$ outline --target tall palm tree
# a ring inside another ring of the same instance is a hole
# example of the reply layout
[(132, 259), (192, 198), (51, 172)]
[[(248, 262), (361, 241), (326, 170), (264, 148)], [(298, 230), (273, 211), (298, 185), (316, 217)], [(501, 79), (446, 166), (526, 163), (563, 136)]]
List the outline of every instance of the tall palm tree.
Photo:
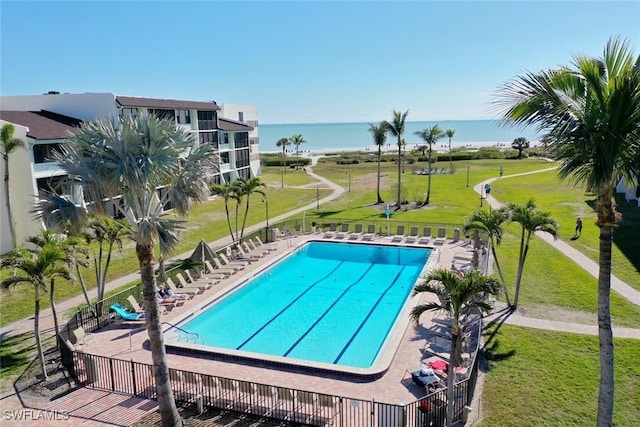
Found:
[(529, 148), (529, 142), (526, 138), (522, 137), (518, 137), (513, 140), (512, 144), (512, 148), (518, 151), (518, 159), (522, 159), (523, 154), (524, 150)]
[(449, 143), (449, 147), (450, 167), (450, 172), (451, 174), (453, 170), (452, 157), (452, 148), (451, 141), (455, 133), (455, 130), (451, 129), (447, 129), (444, 133), (447, 138), (448, 138)]
[(428, 183), (427, 194), (425, 202), (428, 205), (430, 202), (431, 182), (432, 158), (432, 147), (437, 141), (445, 136), (443, 131), (439, 127), (437, 124), (420, 131), (413, 132), (418, 136), (426, 142), (428, 146), (429, 152), (429, 166)]
[(296, 149), (296, 162), (298, 168), (300, 166), (299, 161), (299, 146), (302, 144), (306, 143), (306, 140), (299, 134), (294, 134), (290, 139), (290, 143), (294, 145)]
[(510, 221), (519, 223), (521, 227), (521, 238), (518, 262), (518, 268), (516, 278), (513, 308), (516, 309), (518, 305), (522, 276), (527, 255), (529, 250), (531, 237), (534, 232), (545, 232), (549, 234), (557, 240), (559, 223), (552, 218), (550, 213), (539, 210), (532, 199), (524, 204), (520, 205), (512, 203), (505, 205), (506, 212)]
[(39, 325), (40, 305), (40, 293), (47, 290), (46, 283), (56, 277), (60, 277), (71, 280), (71, 276), (66, 263), (67, 256), (62, 248), (54, 243), (48, 243), (34, 252), (23, 248), (16, 248), (0, 261), (0, 268), (5, 268), (13, 270), (14, 274), (4, 279), (0, 284), (1, 291), (7, 291), (13, 287), (22, 283), (31, 284), (34, 288), (35, 293), (34, 300), (34, 331), (39, 359), (44, 379), (48, 379), (40, 335)]
[(508, 219), (508, 214), (504, 209), (500, 209), (489, 211), (482, 209), (475, 209), (469, 220), (470, 222), (464, 226), (464, 231), (465, 235), (477, 231), (486, 235), (490, 238), (492, 255), (500, 278), (508, 305), (511, 305), (506, 286), (506, 282), (497, 256), (496, 247), (501, 243), (503, 234), (502, 224)]
[[(114, 247), (122, 250), (123, 239), (130, 235), (131, 232), (126, 225), (119, 221), (103, 215), (93, 215), (89, 222), (89, 229), (85, 236), (87, 243), (98, 242), (98, 253), (94, 258), (94, 263), (98, 295), (98, 301), (103, 301), (105, 292), (108, 272)], [(106, 246), (106, 260), (104, 256), (105, 244)]]
[(4, 181), (5, 203), (7, 211), (9, 225), (9, 229), (12, 240), (12, 247), (15, 247), (16, 243), (16, 235), (11, 206), (9, 181), (10, 177), (9, 172), (9, 156), (19, 148), (24, 148), (26, 145), (24, 141), (18, 138), (14, 138), (15, 128), (13, 124), (8, 123), (3, 125), (0, 132), (1, 138), (1, 152), (4, 163)]
[(247, 179), (241, 178), (237, 180), (239, 190), (242, 197), (246, 197), (245, 208), (244, 216), (239, 241), (242, 240), (246, 224), (246, 222), (249, 210), (249, 205), (251, 196), (255, 194), (259, 194), (264, 197), (266, 193), (260, 188), (266, 186), (263, 182), (262, 184), (260, 177), (254, 177)]
[(384, 202), (380, 194), (380, 186), (381, 164), (381, 158), (382, 148), (385, 144), (388, 130), (387, 127), (387, 122), (383, 121), (377, 126), (370, 123), (368, 131), (372, 134), (374, 142), (378, 149), (377, 156), (378, 167), (377, 172), (377, 204), (384, 203)]
[(281, 188), (285, 187), (284, 186), (284, 174), (286, 174), (286, 156), (285, 151), (287, 146), (291, 144), (290, 140), (287, 138), (282, 138), (277, 141), (276, 145), (282, 148), (282, 168), (283, 166), (282, 172), (281, 179), (282, 177), (281, 184)]
[(414, 296), (423, 292), (431, 293), (438, 296), (438, 302), (431, 302), (415, 306), (412, 310), (410, 316), (417, 325), (421, 316), (425, 311), (443, 310), (451, 316), (452, 321), (451, 332), (450, 357), (448, 365), (447, 390), (447, 426), (453, 426), (454, 402), (454, 393), (455, 367), (461, 364), (461, 352), (463, 335), (460, 320), (461, 316), (473, 308), (477, 308), (484, 312), (488, 311), (492, 308), (487, 299), (489, 295), (497, 295), (499, 291), (499, 283), (492, 278), (486, 276), (480, 271), (475, 269), (464, 273), (462, 277), (447, 269), (436, 269), (423, 276), (412, 292)]
[(403, 113), (399, 111), (393, 110), (393, 119), (391, 122), (385, 121), (388, 132), (393, 136), (397, 138), (398, 154), (398, 184), (396, 209), (401, 209), (401, 176), (402, 138), (405, 131), (405, 122), (409, 110)]
[(230, 217), (229, 206), (229, 200), (235, 200), (237, 206), (240, 202), (239, 197), (235, 190), (235, 185), (228, 183), (223, 184), (212, 184), (210, 188), (211, 193), (222, 197), (224, 201), (225, 205), (225, 209), (228, 226), (231, 238), (234, 243), (236, 238), (232, 228)]
[[(93, 206), (97, 211), (104, 210), (103, 202), (121, 195), (121, 203), (114, 204), (114, 208), (124, 217), (128, 224), (131, 238), (135, 243), (143, 286), (145, 318), (152, 356), (159, 409), (163, 426), (177, 426), (182, 425), (171, 387), (160, 317), (154, 271), (154, 244), (158, 241), (162, 253), (177, 245), (179, 230), (183, 228), (183, 221), (163, 217), (164, 208), (170, 205), (176, 214), (185, 215), (194, 202), (205, 200), (209, 197), (209, 177), (219, 169), (210, 144), (202, 144), (195, 147), (190, 134), (176, 127), (174, 123), (145, 114), (136, 117), (124, 117), (119, 120), (119, 127), (109, 118), (101, 118), (83, 124), (81, 131), (70, 139), (53, 157), (70, 176), (78, 177), (83, 186), (84, 193), (97, 203)], [(163, 186), (165, 190), (160, 198), (157, 190)]]
[(523, 75), (505, 84), (499, 93), (498, 103), (504, 118), (518, 125), (535, 124), (548, 138), (562, 163), (558, 173), (562, 179), (570, 178), (597, 191), (597, 224), (600, 229), (599, 244), (598, 316), (600, 359), (600, 382), (597, 426), (611, 426), (614, 397), (614, 353), (610, 311), (611, 249), (617, 214), (613, 201), (613, 193), (616, 182), (621, 176), (631, 180), (640, 178), (640, 160), (638, 156), (640, 133), (640, 55), (635, 56), (627, 41), (612, 37), (608, 42), (601, 58), (575, 55), (572, 66)]

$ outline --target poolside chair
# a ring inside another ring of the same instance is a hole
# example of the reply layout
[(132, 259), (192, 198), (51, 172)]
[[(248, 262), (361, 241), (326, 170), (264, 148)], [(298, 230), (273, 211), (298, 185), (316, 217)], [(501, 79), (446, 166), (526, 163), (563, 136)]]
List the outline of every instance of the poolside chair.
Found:
[(79, 327), (71, 332), (71, 343), (73, 347), (77, 349), (78, 347), (85, 348), (92, 342), (93, 342), (93, 338), (92, 334), (87, 334), (85, 330), (81, 327)]
[(272, 235), (274, 240), (278, 240), (282, 238), (286, 237), (286, 233), (284, 231), (280, 231), (279, 228), (274, 227), (273, 229), (272, 227)]
[(217, 270), (231, 272), (231, 274), (234, 274), (239, 271), (244, 269), (244, 265), (232, 264), (227, 264), (223, 265), (221, 259), (217, 257), (213, 259), (214, 263), (216, 266)]
[(187, 289), (191, 288), (194, 289), (198, 289), (203, 292), (206, 290), (210, 289), (215, 284), (212, 282), (206, 282), (202, 281), (198, 283), (194, 283), (193, 285), (189, 285), (189, 284), (182, 275), (181, 273), (177, 273), (176, 276), (180, 284), (183, 289)]
[(371, 224), (367, 226), (367, 232), (363, 234), (362, 239), (362, 240), (366, 240), (370, 241), (374, 239), (376, 236), (376, 234), (375, 225)]
[(224, 268), (218, 259), (214, 257), (214, 264), (216, 264), (215, 269), (213, 266), (209, 261), (210, 260), (205, 260), (206, 274), (222, 274), (227, 278), (231, 275), (235, 273), (238, 269), (228, 268)]
[(398, 225), (397, 228), (396, 234), (392, 237), (391, 241), (394, 242), (401, 242), (404, 238), (404, 225)]
[(423, 235), (421, 237), (418, 242), (418, 244), (427, 244), (430, 242), (431, 236), (431, 227), (424, 227), (423, 231)]
[(192, 275), (189, 269), (186, 269), (185, 272), (190, 283), (196, 283), (196, 281), (200, 279), (205, 280), (214, 280), (214, 285), (219, 283), (219, 281), (226, 278), (228, 276), (221, 273), (210, 273), (206, 274), (203, 270), (196, 266), (194, 270), (194, 275)]
[(261, 257), (261, 258), (267, 256), (271, 251), (264, 249), (263, 249), (256, 247), (252, 240), (248, 240), (244, 242), (243, 241), (242, 245), (246, 252), (250, 254), (255, 254)]
[(331, 223), (330, 226), (329, 230), (324, 233), (323, 238), (329, 238), (334, 237), (334, 235), (337, 231), (337, 223)]
[(353, 232), (349, 233), (348, 239), (351, 240), (355, 240), (359, 238), (363, 235), (363, 225), (358, 223), (358, 224), (355, 225), (355, 228)]
[(405, 242), (406, 243), (411, 243), (411, 244), (415, 243), (418, 237), (418, 227), (414, 226), (413, 225), (410, 229), (410, 232), (408, 236), (406, 237)]
[(244, 267), (249, 265), (251, 261), (245, 260), (231, 260), (223, 253), (219, 253), (218, 255), (224, 266), (235, 266), (242, 267), (239, 269), (244, 269)]
[(202, 293), (203, 291), (199, 288), (187, 287), (189, 288), (178, 288), (175, 284), (171, 278), (167, 278), (167, 282), (166, 285), (175, 293), (183, 293), (189, 295), (193, 298), (194, 296)]
[(346, 237), (348, 233), (349, 225), (348, 223), (343, 223), (341, 227), (340, 231), (336, 232), (334, 237), (337, 239), (342, 239)]
[(114, 303), (109, 309), (110, 312), (114, 312), (116, 315), (115, 319), (117, 323), (126, 322), (144, 322), (145, 318), (144, 313), (133, 313), (127, 310), (118, 303)]
[(254, 251), (250, 248), (246, 242), (242, 242), (242, 243), (238, 245), (238, 260), (248, 260), (252, 262), (257, 261), (267, 255), (261, 252), (263, 251)]
[(257, 247), (263, 247), (268, 250), (271, 251), (276, 251), (277, 249), (278, 248), (273, 245), (269, 244), (264, 244), (260, 238), (259, 236), (255, 236), (256, 244)]
[(441, 226), (438, 230), (438, 234), (435, 240), (435, 244), (438, 245), (442, 245), (445, 243), (446, 239), (446, 228), (442, 227)]
[(295, 224), (294, 227), (294, 235), (298, 235), (302, 234), (301, 225), (299, 224)]
[[(132, 310), (137, 313), (144, 313), (144, 310), (133, 296), (134, 295), (128, 295), (127, 300), (131, 306)], [(177, 305), (173, 303), (165, 303), (167, 304), (162, 303), (158, 299), (159, 305), (159, 314), (165, 314)]]

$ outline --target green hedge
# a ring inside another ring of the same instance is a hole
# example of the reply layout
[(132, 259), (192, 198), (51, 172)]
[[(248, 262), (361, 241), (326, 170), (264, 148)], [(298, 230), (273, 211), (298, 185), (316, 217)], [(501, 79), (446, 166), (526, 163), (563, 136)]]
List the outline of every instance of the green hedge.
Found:
[[(289, 157), (284, 159), (286, 166), (293, 167), (297, 164), (304, 165), (302, 166), (307, 166), (311, 164), (311, 159), (304, 157), (298, 159)], [(271, 157), (266, 157), (262, 159), (263, 166), (282, 166), (283, 163), (282, 158), (273, 157), (269, 156)]]

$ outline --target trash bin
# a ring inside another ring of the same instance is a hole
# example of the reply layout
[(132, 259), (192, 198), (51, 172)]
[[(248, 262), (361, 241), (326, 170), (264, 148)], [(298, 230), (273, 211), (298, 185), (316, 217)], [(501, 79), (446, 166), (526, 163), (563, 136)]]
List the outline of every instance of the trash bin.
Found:
[(455, 227), (454, 232), (453, 242), (458, 242), (460, 239), (460, 228), (456, 228)]

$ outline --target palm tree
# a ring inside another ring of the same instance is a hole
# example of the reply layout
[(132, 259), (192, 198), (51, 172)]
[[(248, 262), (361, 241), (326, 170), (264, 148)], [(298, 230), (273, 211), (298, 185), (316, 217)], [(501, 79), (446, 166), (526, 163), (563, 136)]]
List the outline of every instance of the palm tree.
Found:
[(304, 143), (306, 143), (306, 140), (299, 134), (294, 134), (290, 139), (290, 143), (296, 146), (296, 167), (300, 167), (299, 158), (299, 146)]
[(597, 224), (600, 229), (599, 244), (598, 316), (600, 359), (601, 369), (597, 426), (611, 426), (614, 397), (614, 353), (610, 311), (611, 249), (617, 214), (613, 200), (613, 189), (620, 176), (631, 180), (640, 178), (640, 160), (637, 153), (640, 137), (640, 55), (634, 57), (628, 42), (614, 37), (608, 41), (601, 58), (575, 56), (572, 67), (563, 67), (537, 73), (528, 73), (509, 82), (502, 89), (497, 104), (503, 108), (503, 118), (520, 125), (534, 124), (547, 136), (562, 163), (558, 173), (562, 179), (570, 178), (597, 191)]
[(71, 276), (66, 264), (67, 256), (64, 251), (59, 245), (49, 242), (34, 252), (23, 248), (16, 248), (7, 256), (0, 261), (0, 268), (12, 269), (15, 273), (0, 282), (0, 287), (4, 292), (15, 286), (22, 283), (33, 285), (35, 291), (34, 302), (34, 331), (39, 359), (44, 379), (48, 379), (40, 335), (39, 325), (40, 303), (40, 292), (47, 290), (46, 283), (56, 277), (60, 277), (71, 280)]
[[(218, 165), (210, 144), (202, 144), (195, 147), (190, 134), (180, 128), (176, 128), (174, 123), (144, 114), (137, 117), (124, 117), (119, 120), (119, 129), (110, 118), (101, 118), (83, 124), (81, 131), (70, 139), (53, 157), (70, 176), (78, 177), (83, 187), (84, 193), (96, 202), (93, 208), (99, 211), (106, 209), (103, 202), (121, 195), (121, 203), (112, 204), (116, 211), (123, 215), (129, 226), (129, 236), (135, 243), (143, 288), (146, 324), (152, 356), (159, 409), (163, 426), (180, 426), (182, 421), (176, 407), (170, 381), (163, 334), (160, 321), (154, 270), (154, 246), (157, 239), (161, 252), (165, 253), (178, 243), (178, 231), (183, 228), (183, 221), (165, 218), (162, 213), (169, 204), (177, 215), (185, 215), (194, 202), (205, 200), (209, 197), (209, 177), (218, 170)], [(166, 190), (160, 198), (157, 190), (160, 186)]]
[(291, 144), (290, 140), (287, 138), (282, 138), (277, 141), (276, 145), (282, 148), (282, 164), (283, 168), (281, 177), (282, 177), (281, 189), (282, 188), (284, 187), (284, 174), (286, 174), (286, 158), (285, 151), (287, 146)]
[(480, 271), (475, 269), (464, 273), (462, 277), (447, 269), (436, 269), (423, 276), (413, 291), (414, 296), (423, 292), (431, 293), (437, 295), (439, 301), (418, 305), (413, 308), (410, 315), (413, 321), (418, 324), (421, 315), (426, 311), (443, 310), (451, 316), (452, 321), (451, 332), (450, 359), (448, 364), (447, 391), (447, 426), (453, 426), (454, 402), (454, 393), (455, 367), (461, 365), (461, 352), (463, 335), (460, 320), (461, 316), (476, 307), (484, 312), (489, 311), (492, 307), (487, 301), (488, 295), (497, 295), (499, 291), (499, 283), (492, 278), (486, 276)]
[(511, 305), (506, 286), (506, 282), (497, 256), (496, 246), (500, 244), (502, 240), (503, 232), (502, 225), (508, 218), (507, 212), (503, 209), (493, 210), (489, 212), (483, 209), (475, 209), (469, 220), (470, 222), (464, 226), (464, 231), (465, 235), (476, 231), (487, 235), (490, 238), (492, 255), (500, 278), (508, 305)]
[(512, 145), (511, 145), (513, 149), (518, 150), (518, 159), (522, 159), (522, 157), (524, 150), (529, 148), (529, 142), (526, 138), (522, 137), (518, 137), (513, 140)]
[(377, 126), (370, 123), (368, 129), (371, 133), (373, 137), (374, 143), (378, 148), (377, 159), (378, 163), (377, 178), (377, 204), (384, 203), (384, 202), (380, 194), (380, 186), (381, 164), (381, 159), (382, 147), (386, 144), (387, 130), (387, 122), (383, 121)]
[(522, 205), (511, 203), (505, 207), (509, 220), (520, 224), (521, 228), (521, 240), (519, 254), (518, 267), (516, 279), (513, 309), (517, 309), (521, 282), (524, 266), (530, 245), (530, 240), (533, 233), (538, 232), (547, 232), (557, 240), (558, 234), (558, 222), (552, 218), (550, 213), (542, 211), (537, 208), (533, 200), (530, 200)]
[(432, 164), (432, 147), (437, 141), (445, 136), (443, 131), (439, 127), (437, 124), (433, 126), (420, 131), (413, 132), (418, 136), (424, 140), (427, 144), (429, 149), (429, 164), (428, 185), (427, 194), (425, 204), (429, 204), (430, 200), (431, 184), (431, 180), (432, 172), (431, 174)]
[(217, 195), (222, 197), (225, 203), (225, 209), (228, 226), (231, 238), (234, 243), (236, 239), (232, 227), (230, 219), (229, 204), (229, 200), (235, 200), (237, 205), (240, 201), (233, 185), (229, 183), (223, 184), (215, 184), (211, 185), (210, 189), (212, 194)]
[(243, 236), (247, 218), (249, 210), (249, 206), (250, 198), (253, 194), (261, 194), (264, 198), (265, 192), (259, 188), (267, 186), (263, 183), (262, 184), (260, 177), (253, 177), (248, 179), (240, 178), (237, 182), (241, 197), (246, 197), (245, 210), (239, 241), (242, 241)]
[(448, 138), (449, 143), (449, 147), (450, 167), (450, 172), (451, 174), (453, 170), (452, 157), (452, 149), (451, 140), (455, 133), (455, 130), (449, 129), (447, 129), (444, 133), (447, 138)]
[(392, 122), (386, 121), (386, 128), (391, 135), (397, 138), (398, 154), (398, 181), (397, 200), (396, 209), (401, 209), (401, 161), (402, 139), (405, 129), (405, 122), (409, 110), (403, 113), (399, 111), (393, 110), (393, 118)]
[(9, 229), (12, 240), (12, 247), (15, 247), (16, 243), (16, 236), (10, 200), (9, 169), (9, 156), (19, 148), (24, 148), (26, 145), (24, 141), (18, 138), (14, 138), (15, 128), (13, 124), (8, 123), (3, 125), (0, 132), (1, 137), (2, 149), (1, 153), (4, 161), (4, 181), (5, 201), (7, 212), (9, 225)]

